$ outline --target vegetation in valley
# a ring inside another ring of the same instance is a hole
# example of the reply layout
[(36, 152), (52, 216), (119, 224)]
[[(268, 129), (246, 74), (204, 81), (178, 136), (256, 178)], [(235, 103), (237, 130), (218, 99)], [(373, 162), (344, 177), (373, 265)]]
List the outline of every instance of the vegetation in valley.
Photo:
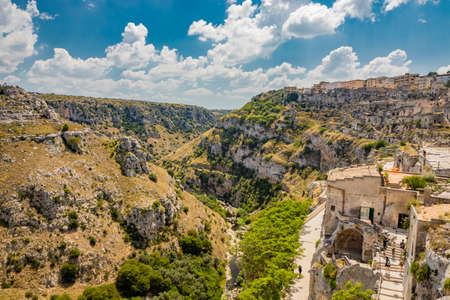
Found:
[(241, 300), (254, 299), (280, 299), (283, 295), (284, 290), (295, 277), (293, 264), (294, 258), (298, 251), (299, 246), (298, 237), (301, 228), (303, 224), (304, 219), (309, 212), (310, 201), (306, 201), (300, 202), (292, 200), (286, 200), (272, 204), (251, 218), (251, 225), (240, 244), (240, 250), (242, 251), (241, 264), (241, 275), (243, 279), (242, 285), (243, 289), (239, 296)]
[(142, 254), (136, 259), (131, 259), (125, 262), (120, 269), (114, 285), (108, 285), (87, 288), (77, 300), (118, 299), (127, 298), (131, 299), (153, 295), (152, 299), (197, 299), (201, 300), (214, 299), (221, 299), (225, 275), (225, 271), (222, 263), (211, 255), (211, 245), (205, 237), (194, 235), (190, 235), (180, 240), (180, 243), (183, 253), (171, 251), (162, 254), (156, 251), (150, 254)]

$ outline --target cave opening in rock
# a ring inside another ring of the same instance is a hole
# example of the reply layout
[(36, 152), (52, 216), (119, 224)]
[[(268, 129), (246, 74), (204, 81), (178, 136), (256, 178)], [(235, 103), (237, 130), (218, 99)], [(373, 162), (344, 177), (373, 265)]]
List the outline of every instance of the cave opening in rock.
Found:
[(339, 232), (336, 237), (334, 244), (334, 247), (336, 255), (345, 255), (353, 259), (361, 260), (362, 256), (363, 236), (358, 230), (350, 228)]

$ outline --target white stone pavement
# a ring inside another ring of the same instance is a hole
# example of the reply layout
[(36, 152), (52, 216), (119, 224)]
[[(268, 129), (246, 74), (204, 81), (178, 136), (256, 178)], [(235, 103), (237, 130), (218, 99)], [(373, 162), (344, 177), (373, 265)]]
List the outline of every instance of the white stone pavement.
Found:
[(311, 261), (314, 253), (316, 249), (315, 246), (316, 241), (320, 238), (321, 228), (323, 218), (324, 214), (323, 208), (322, 211), (304, 224), (299, 240), (301, 244), (301, 248), (303, 249), (302, 256), (296, 258), (295, 263), (297, 265), (301, 265), (303, 278), (297, 278), (291, 288), (291, 294), (284, 299), (288, 300), (307, 300), (309, 295), (309, 284), (310, 280), (309, 276), (309, 272), (311, 265)]

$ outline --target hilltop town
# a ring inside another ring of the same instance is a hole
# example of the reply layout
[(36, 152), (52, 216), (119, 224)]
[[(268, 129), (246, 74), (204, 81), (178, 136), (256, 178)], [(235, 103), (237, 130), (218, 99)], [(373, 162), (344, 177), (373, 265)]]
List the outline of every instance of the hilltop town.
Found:
[(437, 93), (441, 90), (445, 90), (448, 86), (447, 84), (450, 78), (450, 73), (444, 74), (438, 74), (434, 72), (430, 72), (428, 75), (422, 76), (415, 74), (406, 73), (406, 74), (393, 77), (388, 77), (384, 76), (375, 78), (369, 78), (365, 80), (354, 80), (338, 82), (327, 82), (323, 81), (312, 86), (312, 88), (306, 88), (298, 89), (295, 87), (288, 87), (285, 89), (292, 91), (299, 91), (305, 94), (309, 94), (313, 92), (324, 92), (336, 89), (360, 89), (364, 88), (369, 89), (390, 89), (392, 90), (397, 89), (411, 91), (418, 91), (426, 90), (430, 93)]

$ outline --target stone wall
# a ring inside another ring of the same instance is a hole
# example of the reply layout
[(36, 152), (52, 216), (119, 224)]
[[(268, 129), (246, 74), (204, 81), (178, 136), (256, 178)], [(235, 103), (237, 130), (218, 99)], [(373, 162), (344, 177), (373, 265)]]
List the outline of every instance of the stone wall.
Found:
[(359, 219), (361, 207), (365, 207), (374, 208), (374, 222), (378, 223), (381, 221), (381, 217), (383, 210), (383, 201), (380, 195), (381, 177), (356, 177), (342, 180), (330, 181), (327, 184), (327, 201), (323, 226), (324, 234), (327, 236), (331, 235), (336, 228), (336, 218), (338, 214), (353, 217)]
[(418, 197), (418, 192), (414, 191), (406, 190), (396, 189), (385, 187), (380, 187), (380, 193), (381, 197), (384, 198), (385, 206), (382, 213), (382, 225), (390, 227), (397, 228), (398, 222), (399, 214), (409, 214), (408, 205), (409, 201)]

